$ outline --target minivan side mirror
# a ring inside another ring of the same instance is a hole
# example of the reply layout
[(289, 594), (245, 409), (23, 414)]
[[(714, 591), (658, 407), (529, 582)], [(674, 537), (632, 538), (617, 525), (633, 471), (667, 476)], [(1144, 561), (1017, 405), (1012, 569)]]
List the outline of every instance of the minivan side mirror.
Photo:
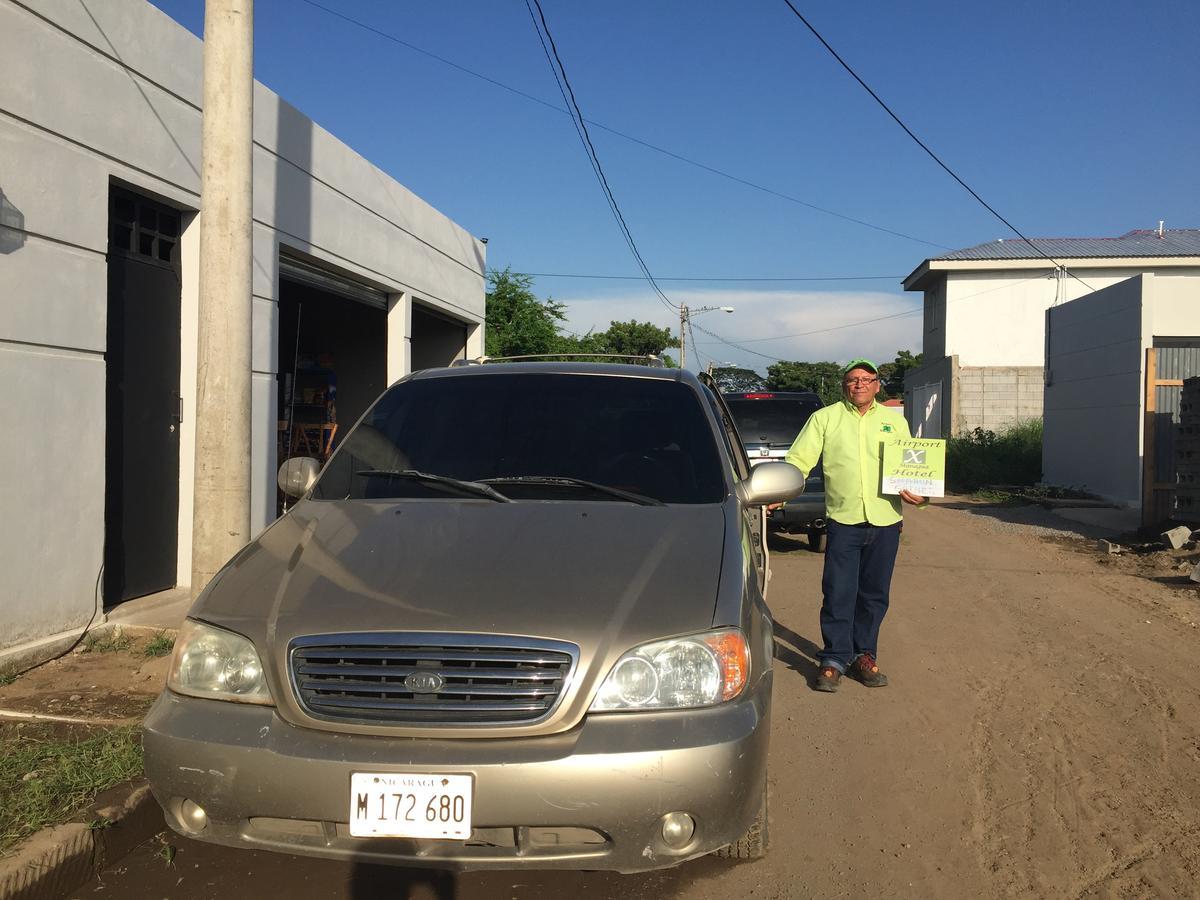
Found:
[(742, 503), (748, 506), (759, 506), (790, 500), (804, 492), (805, 478), (799, 469), (789, 463), (781, 462), (764, 462), (754, 467), (749, 478), (738, 483), (736, 490)]
[(293, 498), (299, 498), (308, 492), (316, 481), (320, 470), (320, 464), (317, 459), (306, 457), (294, 457), (285, 461), (281, 466), (278, 473), (277, 482), (280, 489), (286, 495)]

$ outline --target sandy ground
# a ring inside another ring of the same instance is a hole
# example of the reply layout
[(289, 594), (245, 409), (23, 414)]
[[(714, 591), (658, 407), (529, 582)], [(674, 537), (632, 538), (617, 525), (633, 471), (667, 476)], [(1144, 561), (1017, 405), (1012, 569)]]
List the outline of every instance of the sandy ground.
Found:
[(1178, 564), (1102, 558), (1084, 538), (1048, 538), (998, 511), (944, 507), (909, 513), (879, 658), (893, 685), (873, 691), (849, 682), (835, 695), (816, 694), (807, 687), (815, 668), (821, 558), (787, 538), (774, 539), (771, 604), (778, 623), (772, 755), (772, 851), (765, 860), (732, 866), (706, 859), (651, 876), (625, 877), (595, 873), (483, 873), (458, 876), (336, 864), (218, 848), (166, 837), (178, 849), (169, 865), (155, 840), (76, 896), (258, 898), (265, 891), (308, 897), (485, 898), (535, 897), (824, 898), (845, 896), (1114, 898), (1200, 897), (1200, 686), (1194, 650), (1200, 638), (1200, 599)]
[(123, 719), (138, 720), (144, 715), (165, 683), (170, 655), (149, 658), (142, 651), (149, 639), (145, 636), (127, 636), (129, 647), (119, 650), (85, 652), (83, 643), (76, 650), (26, 673), (12, 683), (0, 686), (0, 709), (89, 720), (102, 719)]

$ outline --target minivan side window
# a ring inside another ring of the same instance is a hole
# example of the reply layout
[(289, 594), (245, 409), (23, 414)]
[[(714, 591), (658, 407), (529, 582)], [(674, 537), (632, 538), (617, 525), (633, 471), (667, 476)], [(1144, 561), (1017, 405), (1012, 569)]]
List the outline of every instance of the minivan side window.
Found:
[(740, 440), (733, 428), (731, 416), (721, 399), (708, 385), (704, 385), (705, 396), (719, 424), (723, 441), (730, 458), (733, 462), (735, 478), (740, 481), (748, 477), (750, 470), (750, 464)]

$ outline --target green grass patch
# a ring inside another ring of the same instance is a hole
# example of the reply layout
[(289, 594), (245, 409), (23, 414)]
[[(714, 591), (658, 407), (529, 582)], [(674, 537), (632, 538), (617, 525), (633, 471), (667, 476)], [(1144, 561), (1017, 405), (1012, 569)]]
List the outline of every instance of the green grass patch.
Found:
[(976, 500), (995, 505), (1016, 505), (1026, 502), (1021, 494), (1006, 490), (985, 487), (974, 491), (971, 496)]
[(8, 727), (0, 735), (0, 854), (6, 853), (20, 841), (46, 826), (65, 823), (104, 791), (142, 773), (142, 750), (139, 726), (130, 726), (83, 734), (66, 734), (55, 726), (26, 726), (22, 728)]
[(159, 632), (146, 643), (142, 650), (143, 654), (147, 657), (160, 657), (168, 655), (173, 649), (174, 643), (174, 639), (164, 632)]
[(100, 653), (121, 651), (130, 649), (133, 645), (133, 640), (127, 635), (117, 630), (110, 630), (100, 634), (90, 635), (84, 640), (83, 645), (84, 652), (93, 652)]
[(1018, 423), (999, 433), (978, 428), (966, 435), (948, 439), (947, 444), (947, 478), (952, 492), (969, 493), (989, 485), (1032, 485), (1041, 478), (1043, 425), (1041, 419)]
[(8, 686), (16, 681), (18, 676), (14, 673), (8, 672), (10, 673), (0, 673), (0, 687)]

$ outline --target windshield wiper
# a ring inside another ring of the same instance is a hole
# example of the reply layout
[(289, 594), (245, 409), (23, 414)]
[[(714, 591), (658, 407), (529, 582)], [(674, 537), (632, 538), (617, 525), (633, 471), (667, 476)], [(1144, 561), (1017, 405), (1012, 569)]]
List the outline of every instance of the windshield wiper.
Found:
[(466, 495), (482, 497), (498, 502), (512, 502), (509, 498), (485, 483), (461, 480), (446, 476), (422, 472), (410, 469), (402, 470), (388, 470), (368, 469), (354, 472), (355, 476), (407, 479), (448, 486)]
[(581, 487), (629, 501), (641, 505), (664, 506), (663, 502), (645, 495), (581, 479), (564, 476), (536, 475), (517, 476), (483, 479), (480, 483), (486, 485), (511, 483), (557, 485)]

